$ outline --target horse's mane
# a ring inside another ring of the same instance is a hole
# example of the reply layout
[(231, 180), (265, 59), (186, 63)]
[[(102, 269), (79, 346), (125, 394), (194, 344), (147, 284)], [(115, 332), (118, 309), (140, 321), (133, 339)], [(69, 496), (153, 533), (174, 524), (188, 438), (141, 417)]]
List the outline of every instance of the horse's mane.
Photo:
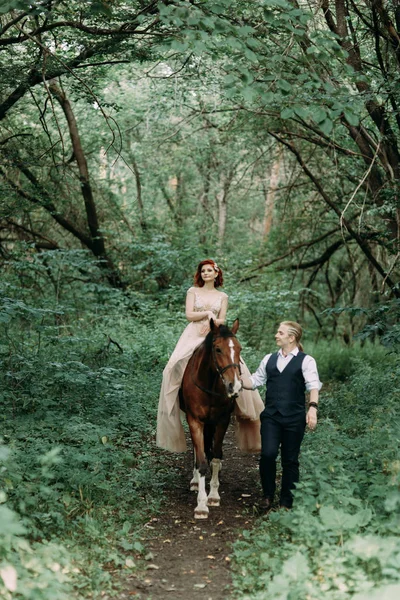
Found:
[[(226, 339), (230, 337), (234, 337), (235, 335), (231, 330), (230, 328), (224, 325), (220, 325), (218, 335), (221, 337)], [(210, 331), (207, 335), (204, 342), (205, 346), (207, 352), (211, 352), (214, 335), (213, 331)]]

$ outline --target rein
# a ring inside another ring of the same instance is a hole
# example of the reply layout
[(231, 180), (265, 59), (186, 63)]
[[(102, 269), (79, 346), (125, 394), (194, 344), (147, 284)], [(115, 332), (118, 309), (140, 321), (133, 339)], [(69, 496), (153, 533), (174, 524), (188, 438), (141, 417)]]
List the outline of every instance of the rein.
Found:
[[(239, 373), (241, 376), (241, 371), (240, 364), (235, 363), (231, 363), (221, 369), (217, 362), (215, 348), (213, 343), (212, 348), (212, 355), (214, 366), (220, 378), (224, 381), (223, 377), (223, 373), (228, 369), (232, 367), (239, 369)], [(206, 393), (216, 396), (224, 396), (225, 394), (218, 392), (213, 391), (206, 388), (197, 383), (194, 378), (194, 361), (191, 370), (191, 378), (193, 383), (197, 388)], [(214, 337), (213, 340), (224, 337), (220, 335)], [(231, 337), (237, 337), (234, 335), (230, 336)], [(199, 351), (197, 348), (195, 352)]]

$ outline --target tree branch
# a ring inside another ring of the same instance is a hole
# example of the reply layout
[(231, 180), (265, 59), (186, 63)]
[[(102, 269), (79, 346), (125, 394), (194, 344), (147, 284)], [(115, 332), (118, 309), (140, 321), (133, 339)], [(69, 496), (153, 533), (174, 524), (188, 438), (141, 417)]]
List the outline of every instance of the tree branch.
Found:
[(90, 237), (78, 229), (77, 229), (75, 225), (59, 213), (45, 190), (40, 185), (35, 177), (27, 168), (22, 165), (17, 165), (26, 177), (30, 180), (39, 192), (42, 199), (40, 199), (28, 193), (24, 190), (19, 185), (9, 178), (3, 168), (0, 165), (0, 172), (5, 180), (18, 195), (32, 203), (40, 206), (46, 210), (56, 222), (75, 237), (84, 245), (93, 252), (92, 241)]
[[(343, 218), (342, 221), (343, 225), (347, 230), (352, 238), (356, 241), (362, 251), (370, 262), (382, 277), (390, 288), (396, 298), (400, 298), (400, 290), (397, 285), (389, 276), (378, 262), (372, 253), (366, 241), (353, 229), (348, 221)], [(315, 177), (306, 164), (296, 147), (271, 131), (269, 133), (276, 139), (286, 146), (294, 155), (305, 173), (313, 183), (323, 199), (337, 215), (341, 220), (342, 214), (341, 209), (335, 205), (323, 188), (319, 180)]]

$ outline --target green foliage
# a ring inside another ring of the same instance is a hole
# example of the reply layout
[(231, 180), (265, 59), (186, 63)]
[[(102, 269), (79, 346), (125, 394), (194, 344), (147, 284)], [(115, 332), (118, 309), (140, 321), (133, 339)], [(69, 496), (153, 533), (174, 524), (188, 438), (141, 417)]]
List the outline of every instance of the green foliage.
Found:
[(280, 321), (285, 320), (285, 315), (294, 315), (297, 308), (298, 300), (298, 296), (296, 292), (292, 292), (284, 288), (279, 281), (275, 283), (270, 281), (268, 286), (257, 285), (249, 289), (243, 288), (235, 289), (230, 296), (230, 314), (239, 316), (241, 323), (241, 332), (250, 345), (257, 349), (265, 349), (274, 344), (274, 336), (276, 328)]
[[(14, 458), (5, 446), (0, 445), (0, 500), (2, 504), (0, 508), (0, 589), (1, 597), (5, 600), (11, 600), (16, 597), (21, 597), (34, 600), (47, 600), (51, 598), (58, 600), (67, 600), (70, 596), (72, 590), (71, 583), (72, 562), (70, 554), (62, 544), (49, 539), (40, 543), (26, 540), (29, 527), (27, 519), (21, 519), (21, 515), (9, 508), (6, 504), (11, 504), (8, 497), (12, 495), (13, 487), (21, 485), (21, 481), (17, 474), (19, 470)], [(42, 465), (42, 475), (44, 479), (48, 476), (49, 470), (55, 461), (55, 451), (44, 457)], [(48, 496), (49, 488), (42, 482), (37, 488), (44, 496)], [(23, 503), (26, 497), (26, 491), (21, 502)]]
[[(151, 444), (161, 370), (184, 324), (183, 301), (197, 261), (210, 255), (222, 266), (230, 302), (228, 320), (238, 315), (246, 360), (256, 367), (256, 359), (274, 347), (273, 332), (281, 319), (297, 319), (305, 328), (306, 350), (316, 357), (326, 390), (335, 385), (335, 397), (324, 399), (326, 421), (306, 447), (299, 511), (270, 519), (256, 557), (257, 569), (247, 566), (261, 595), (296, 597), (390, 596), (398, 592), (394, 572), (398, 548), (378, 511), (378, 505), (395, 533), (399, 502), (396, 476), (393, 393), (398, 393), (397, 370), (377, 372), (376, 365), (392, 368), (382, 344), (392, 353), (399, 353), (399, 303), (380, 296), (382, 281), (398, 281), (398, 119), (395, 94), (398, 87), (397, 59), (390, 45), (384, 48), (385, 24), (366, 3), (363, 14), (350, 2), (346, 16), (347, 38), (331, 31), (337, 16), (332, 2), (332, 23), (324, 8), (285, 0), (153, 3), (98, 0), (61, 2), (4, 0), (0, 8), (2, 35), (1, 167), (0, 250), (3, 275), (0, 292), (0, 400), (7, 457), (2, 454), (0, 523), (9, 542), (0, 541), (1, 566), (11, 587), (15, 572), (28, 600), (56, 598), (73, 586), (84, 594), (112, 585), (107, 565), (123, 565), (127, 552), (140, 552), (139, 527), (150, 510), (157, 508), (163, 486), (162, 466)], [(114, 264), (125, 286), (124, 292), (108, 288), (104, 263), (94, 259), (91, 228), (82, 201), (81, 180), (61, 109), (42, 77), (59, 77), (77, 121), (108, 262)], [(343, 215), (370, 248), (385, 274), (379, 276), (338, 215)], [(290, 149), (295, 149), (315, 179), (313, 184)], [(277, 188), (271, 195), (272, 171), (280, 172)], [(372, 557), (361, 555), (363, 539)], [(50, 555), (61, 568), (51, 569)], [(384, 502), (380, 490), (390, 488)]]
[(320, 377), (322, 382), (337, 381), (342, 382), (347, 380), (357, 372), (361, 363), (372, 366), (378, 362), (384, 363), (389, 352), (378, 342), (374, 343), (368, 342), (364, 343), (356, 342), (351, 345), (345, 345), (339, 340), (331, 341), (322, 340), (316, 343), (309, 341), (305, 341), (305, 351), (316, 359)]
[[(80, 291), (88, 301), (77, 295), (77, 305), (57, 303), (57, 309), (43, 308), (54, 304), (54, 288), (49, 288), (40, 302), (25, 291), (22, 301), (19, 289), (10, 284), (3, 286), (1, 295), (0, 396), (5, 446), (1, 446), (0, 497), (0, 572), (5, 574), (0, 584), (2, 597), (11, 599), (15, 576), (18, 593), (29, 600), (71, 599), (77, 591), (88, 595), (113, 588), (115, 584), (109, 574), (110, 566), (121, 568), (144, 550), (139, 531), (150, 514), (154, 514), (162, 499), (166, 474), (153, 444), (161, 372), (181, 325), (161, 304), (158, 310), (152, 298), (134, 292), (122, 293), (80, 283)], [(61, 288), (71, 271), (60, 275)], [(64, 300), (75, 299), (75, 293), (64, 294)], [(165, 324), (160, 328), (155, 327), (156, 316)]]
[(398, 444), (399, 424), (393, 417), (397, 414), (399, 365), (393, 358), (376, 355), (375, 363), (369, 364), (360, 358), (352, 377), (345, 385), (336, 383), (321, 398), (320, 422), (316, 432), (306, 435), (301, 456), (301, 480), (297, 487), (294, 508), (289, 512), (271, 513), (267, 519), (261, 519), (253, 532), (243, 532), (243, 540), (235, 543), (235, 584), (238, 597), (254, 600), (269, 597), (282, 599), (319, 598), (342, 600), (349, 598), (395, 597), (399, 584), (400, 531), (399, 526), (400, 504), (400, 460)]

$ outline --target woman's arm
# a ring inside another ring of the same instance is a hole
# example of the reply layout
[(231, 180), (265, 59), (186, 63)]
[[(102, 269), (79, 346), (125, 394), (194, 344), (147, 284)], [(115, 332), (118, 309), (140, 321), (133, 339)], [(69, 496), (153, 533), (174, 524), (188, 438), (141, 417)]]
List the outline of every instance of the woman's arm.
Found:
[(228, 306), (228, 297), (226, 294), (222, 300), (221, 307), (219, 314), (218, 319), (215, 319), (215, 315), (213, 318), (214, 322), (218, 325), (221, 325), (225, 323)]
[(204, 319), (209, 318), (207, 319), (214, 318), (215, 320), (215, 314), (211, 311), (194, 311), (195, 294), (193, 290), (189, 289), (187, 293), (186, 302), (186, 317), (188, 321), (200, 321)]

